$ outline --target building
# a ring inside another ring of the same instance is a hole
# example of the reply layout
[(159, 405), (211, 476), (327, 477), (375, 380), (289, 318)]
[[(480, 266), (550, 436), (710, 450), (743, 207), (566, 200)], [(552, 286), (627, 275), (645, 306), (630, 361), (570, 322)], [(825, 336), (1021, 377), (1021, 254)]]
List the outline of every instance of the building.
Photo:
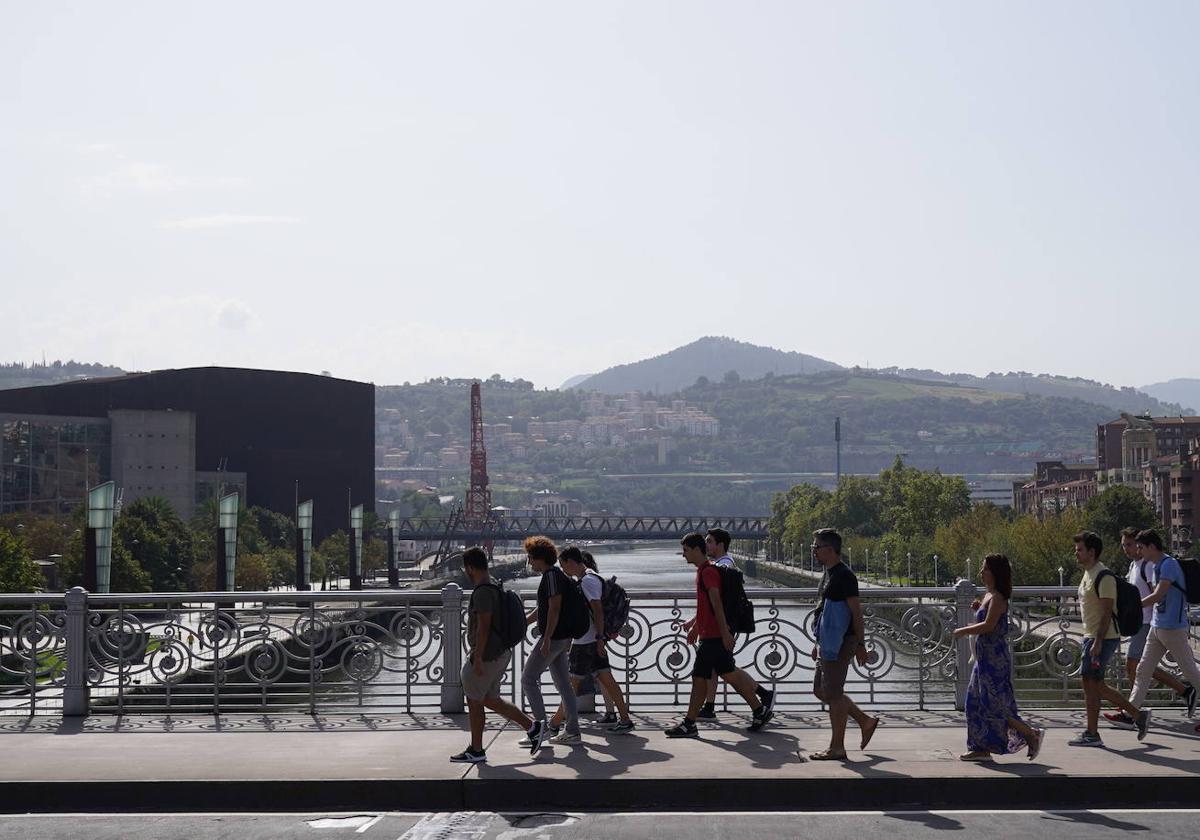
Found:
[(1096, 467), (1085, 464), (1065, 464), (1059, 461), (1043, 461), (1037, 463), (1033, 481), (1013, 483), (1012, 502), (1015, 512), (1019, 515), (1033, 515), (1040, 519), (1072, 507), (1081, 508), (1099, 492)]
[(0, 391), (0, 512), (65, 513), (82, 503), (88, 487), (110, 479), (116, 483), (124, 503), (146, 496), (165, 496), (185, 519), (222, 490), (241, 489), (245, 502), (293, 516), (296, 499), (313, 498), (317, 538), (348, 526), (348, 500), (374, 511), (374, 388), (371, 384), (299, 373), (246, 369), (205, 367), (151, 372)]

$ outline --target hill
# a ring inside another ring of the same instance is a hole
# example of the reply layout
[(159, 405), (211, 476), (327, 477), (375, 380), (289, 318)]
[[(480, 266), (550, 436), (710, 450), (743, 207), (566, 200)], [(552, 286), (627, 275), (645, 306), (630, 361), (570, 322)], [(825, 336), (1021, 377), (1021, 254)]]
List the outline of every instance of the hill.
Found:
[(838, 364), (799, 352), (788, 352), (723, 337), (705, 337), (664, 354), (636, 362), (615, 366), (585, 378), (574, 377), (563, 384), (563, 389), (571, 387), (611, 394), (621, 394), (632, 391), (666, 394), (691, 386), (702, 376), (710, 380), (722, 380), (732, 370), (742, 379), (758, 379), (769, 373), (775, 375), (808, 374), (841, 369)]
[(1021, 372), (991, 373), (984, 377), (960, 373), (946, 374), (930, 370), (887, 368), (877, 372), (908, 378), (947, 383), (1001, 393), (1076, 399), (1110, 408), (1117, 412), (1123, 411), (1139, 414), (1147, 412), (1155, 416), (1179, 415), (1182, 407), (1175, 401), (1164, 401), (1164, 398), (1132, 387), (1118, 387), (1083, 378)]
[(82, 378), (117, 376), (126, 373), (121, 368), (95, 363), (57, 360), (49, 363), (29, 364), (19, 362), (0, 364), (0, 389), (20, 388), (45, 385)]
[(1200, 407), (1200, 379), (1192, 378), (1177, 378), (1163, 382), (1144, 386), (1141, 390), (1154, 397), (1182, 405), (1186, 414), (1195, 414)]

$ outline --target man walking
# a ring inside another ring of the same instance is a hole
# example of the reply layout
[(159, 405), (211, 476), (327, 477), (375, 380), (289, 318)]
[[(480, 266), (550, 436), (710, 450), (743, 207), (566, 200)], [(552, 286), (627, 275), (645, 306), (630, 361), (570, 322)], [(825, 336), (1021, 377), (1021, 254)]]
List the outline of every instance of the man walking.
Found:
[(1120, 707), (1134, 722), (1140, 740), (1144, 739), (1150, 716), (1149, 710), (1142, 711), (1104, 681), (1107, 665), (1119, 646), (1119, 633), (1113, 621), (1117, 593), (1116, 576), (1098, 560), (1104, 546), (1101, 538), (1093, 532), (1085, 531), (1074, 535), (1076, 562), (1083, 572), (1077, 593), (1084, 627), (1084, 640), (1082, 645), (1081, 678), (1085, 699), (1086, 729), (1067, 744), (1079, 747), (1103, 747), (1098, 731), (1098, 721), (1102, 699)]
[[(1143, 606), (1152, 606), (1151, 627), (1142, 658), (1137, 667), (1134, 685), (1129, 698), (1133, 706), (1140, 709), (1147, 693), (1154, 671), (1165, 653), (1170, 653), (1192, 686), (1200, 685), (1200, 673), (1189, 640), (1189, 619), (1187, 613), (1186, 582), (1180, 562), (1164, 552), (1161, 537), (1153, 530), (1143, 530), (1135, 536), (1143, 558), (1153, 565), (1153, 591), (1142, 600)], [(1196, 694), (1193, 690), (1187, 697), (1187, 716), (1195, 716)], [(1139, 741), (1144, 737), (1144, 727), (1139, 726)], [(1148, 718), (1150, 711), (1144, 708), (1140, 713)]]
[[(1121, 547), (1125, 557), (1130, 561), (1126, 579), (1136, 587), (1142, 600), (1150, 595), (1153, 589), (1151, 579), (1154, 565), (1141, 556), (1141, 550), (1136, 540), (1138, 528), (1127, 527), (1122, 530)], [(1135, 683), (1136, 670), (1143, 653), (1151, 627), (1154, 610), (1154, 606), (1143, 606), (1143, 625), (1139, 633), (1129, 639), (1125, 662), (1128, 681), (1131, 687)], [(1195, 706), (1196, 690), (1192, 684), (1182, 682), (1166, 671), (1156, 667), (1153, 673), (1153, 679), (1160, 684), (1173, 690), (1191, 707)], [(1123, 711), (1102, 713), (1104, 717), (1116, 728), (1131, 730), (1136, 728), (1134, 720)]]
[(536, 754), (549, 734), (540, 682), (542, 673), (549, 669), (554, 685), (562, 698), (565, 714), (565, 730), (552, 738), (551, 743), (562, 745), (574, 745), (582, 743), (576, 697), (570, 683), (568, 661), (573, 635), (567, 613), (573, 606), (567, 600), (575, 597), (571, 589), (576, 585), (557, 567), (557, 547), (547, 536), (533, 536), (524, 540), (524, 548), (533, 570), (541, 575), (536, 608), (527, 615), (527, 623), (537, 623), (540, 637), (528, 655), (522, 677), (522, 688), (535, 721), (520, 744), (530, 747), (531, 754)]
[(815, 623), (817, 640), (811, 656), (818, 661), (814, 673), (813, 694), (828, 706), (832, 730), (829, 748), (812, 754), (812, 760), (845, 760), (847, 756), (844, 741), (848, 720), (853, 717), (861, 732), (860, 750), (866, 748), (880, 723), (879, 718), (867, 715), (845, 694), (844, 687), (851, 661), (856, 659), (861, 667), (867, 663), (868, 655), (857, 578), (841, 558), (842, 539), (836, 529), (826, 528), (815, 531), (811, 551), (813, 556), (825, 569), (818, 595), (819, 605)]
[[(607, 654), (602, 601), (603, 579), (586, 565), (582, 551), (573, 545), (559, 552), (559, 565), (566, 575), (578, 579), (589, 608), (590, 620), (587, 632), (573, 640), (569, 656), (569, 676), (573, 692), (577, 692), (584, 679), (593, 674), (606, 699), (612, 699), (620, 719), (606, 730), (617, 735), (632, 732), (634, 728), (623, 693), (612, 674)], [(565, 708), (561, 704), (550, 724), (552, 731), (561, 726)]]
[(482, 741), (486, 709), (490, 709), (528, 732), (534, 722), (514, 705), (503, 700), (500, 691), (503, 677), (511, 661), (511, 650), (505, 646), (497, 625), (502, 619), (502, 590), (496, 581), (489, 576), (487, 553), (480, 546), (465, 550), (463, 557), (464, 570), (473, 587), (468, 607), (468, 642), (470, 649), (460, 678), (468, 706), (471, 742), (467, 749), (450, 757), (451, 762), (479, 763), (487, 760)]
[(692, 674), (692, 686), (687, 715), (679, 724), (666, 730), (665, 734), (670, 738), (698, 737), (696, 719), (708, 689), (708, 681), (719, 676), (739, 693), (752, 709), (752, 720), (748, 731), (759, 731), (771, 718), (775, 692), (761, 689), (750, 676), (736, 667), (733, 656), (734, 640), (726, 619), (721, 594), (721, 575), (706, 553), (704, 536), (691, 532), (680, 541), (685, 559), (697, 569), (697, 614), (687, 637), (688, 644), (699, 642)]

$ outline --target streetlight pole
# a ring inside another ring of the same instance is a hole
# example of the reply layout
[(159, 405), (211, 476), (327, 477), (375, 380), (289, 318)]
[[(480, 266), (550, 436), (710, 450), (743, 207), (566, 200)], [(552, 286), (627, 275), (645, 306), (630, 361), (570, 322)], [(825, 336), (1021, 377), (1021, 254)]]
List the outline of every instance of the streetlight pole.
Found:
[(1064, 578), (1065, 574), (1065, 570), (1061, 565), (1057, 569), (1059, 577), (1059, 584), (1060, 588), (1065, 586)]
[(939, 558), (937, 554), (933, 554), (934, 568), (934, 586), (937, 586), (939, 583), (939, 573), (938, 566)]
[(912, 556), (910, 551), (907, 554), (907, 583), (910, 587), (912, 584)]

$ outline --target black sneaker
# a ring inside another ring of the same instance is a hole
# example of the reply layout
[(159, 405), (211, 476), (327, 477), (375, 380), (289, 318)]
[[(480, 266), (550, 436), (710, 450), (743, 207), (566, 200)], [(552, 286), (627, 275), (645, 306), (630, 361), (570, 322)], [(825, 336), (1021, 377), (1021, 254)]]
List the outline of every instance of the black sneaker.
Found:
[(715, 720), (717, 717), (714, 704), (704, 703), (698, 713), (696, 719)]
[(548, 724), (540, 720), (535, 722), (527, 734), (530, 745), (530, 755), (536, 755), (550, 735)]
[(619, 719), (616, 712), (607, 712), (596, 722), (603, 725), (609, 725), (617, 723)]
[(1195, 687), (1189, 683), (1185, 688), (1182, 697), (1185, 702), (1187, 715), (1189, 718), (1194, 717), (1197, 701), (1197, 691)]
[(624, 720), (626, 721), (621, 721), (612, 726), (608, 727), (607, 731), (616, 734), (626, 734), (633, 731), (635, 728), (635, 724), (630, 720)]
[(482, 749), (477, 751), (468, 745), (468, 748), (462, 752), (451, 756), (449, 761), (459, 763), (478, 763), (486, 761), (486, 751)]
[(698, 729), (694, 722), (685, 719), (675, 726), (665, 730), (665, 735), (669, 738), (694, 738), (698, 737)]
[(775, 691), (763, 688), (760, 686), (755, 690), (763, 705), (767, 710), (768, 716), (773, 715), (773, 710), (775, 703)]
[(765, 703), (758, 708), (754, 710), (751, 724), (747, 727), (747, 731), (754, 732), (760, 731), (769, 721), (773, 717), (773, 713)]

